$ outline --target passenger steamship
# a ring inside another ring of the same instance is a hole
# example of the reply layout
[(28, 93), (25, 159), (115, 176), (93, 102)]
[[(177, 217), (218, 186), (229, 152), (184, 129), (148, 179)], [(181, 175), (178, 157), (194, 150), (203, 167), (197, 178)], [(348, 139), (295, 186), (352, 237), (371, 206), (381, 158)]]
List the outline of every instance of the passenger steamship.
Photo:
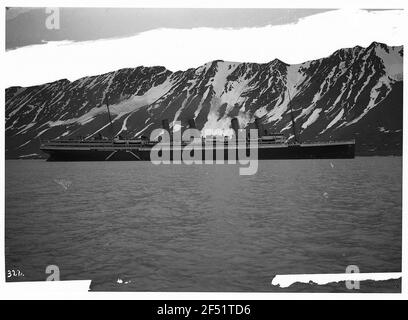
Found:
[[(116, 136), (109, 139), (98, 137), (92, 137), (88, 139), (73, 140), (57, 139), (41, 143), (40, 149), (49, 155), (48, 161), (151, 161), (151, 150), (160, 140), (152, 141), (144, 137), (136, 139), (122, 139)], [(258, 131), (257, 151), (259, 160), (286, 159), (320, 159), (355, 158), (355, 140), (324, 142), (302, 143), (298, 141), (294, 120), (292, 115), (292, 126), (294, 133), (294, 142), (288, 142), (284, 134), (278, 133), (269, 133), (263, 129), (259, 119), (255, 118), (255, 124)], [(224, 161), (231, 157), (231, 147), (238, 156), (238, 148), (245, 148), (248, 156), (251, 146), (250, 141), (247, 137), (246, 142), (238, 141), (238, 132), (239, 128), (238, 119), (234, 118), (230, 122), (235, 134), (232, 138), (224, 137), (221, 146), (224, 145)], [(203, 138), (194, 149), (202, 152), (202, 159), (208, 159), (208, 153), (212, 154), (214, 161), (219, 153), (216, 153), (221, 144), (213, 138)], [(168, 145), (171, 161), (175, 153), (180, 154), (180, 150), (192, 141), (178, 141), (177, 147), (172, 144)], [(162, 128), (171, 134), (168, 120), (164, 119), (162, 123)], [(188, 120), (189, 128), (195, 128), (195, 123), (193, 119)], [(109, 119), (110, 115), (108, 106)]]

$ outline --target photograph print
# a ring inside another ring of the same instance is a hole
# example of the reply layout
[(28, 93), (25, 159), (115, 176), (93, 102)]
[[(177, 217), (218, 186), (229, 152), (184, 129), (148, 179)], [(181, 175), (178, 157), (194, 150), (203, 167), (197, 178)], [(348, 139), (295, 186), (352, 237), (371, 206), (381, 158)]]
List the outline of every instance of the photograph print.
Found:
[(167, 8), (6, 7), (4, 77), (5, 89), (5, 277), (7, 282), (90, 280), (89, 291), (184, 292), (314, 292), (373, 293), (401, 292), (402, 238), (403, 39), (403, 9)]

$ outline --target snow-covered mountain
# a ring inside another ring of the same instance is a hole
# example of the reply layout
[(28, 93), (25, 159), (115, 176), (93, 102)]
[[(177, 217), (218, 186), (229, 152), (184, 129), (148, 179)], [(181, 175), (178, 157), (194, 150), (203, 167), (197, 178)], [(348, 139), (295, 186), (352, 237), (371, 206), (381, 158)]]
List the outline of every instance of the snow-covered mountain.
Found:
[(195, 118), (198, 129), (229, 129), (231, 117), (237, 117), (242, 128), (253, 126), (254, 118), (258, 116), (269, 131), (284, 133), (293, 140), (289, 103), (291, 101), (297, 129), (301, 141), (323, 141), (355, 138), (357, 145), (356, 153), (361, 155), (380, 154), (402, 154), (403, 46), (393, 47), (374, 42), (367, 48), (359, 47), (340, 49), (328, 57), (294, 65), (289, 65), (276, 59), (266, 64), (213, 61), (194, 69), (172, 72), (163, 67), (139, 67), (132, 69), (123, 69), (97, 76), (87, 77), (71, 82), (66, 79), (31, 87), (11, 87), (6, 90), (6, 158), (12, 158), (39, 153), (40, 139), (71, 138), (90, 136), (99, 132), (106, 136), (110, 134), (106, 102), (109, 101), (115, 134), (129, 137), (148, 136), (153, 129), (160, 127), (161, 120), (167, 118), (171, 122), (178, 120), (185, 126), (189, 118)]

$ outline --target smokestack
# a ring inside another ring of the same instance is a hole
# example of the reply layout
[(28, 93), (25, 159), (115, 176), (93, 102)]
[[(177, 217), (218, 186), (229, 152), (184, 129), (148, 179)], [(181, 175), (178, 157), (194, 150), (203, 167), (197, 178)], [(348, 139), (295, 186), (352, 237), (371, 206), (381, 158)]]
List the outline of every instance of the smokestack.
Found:
[(165, 130), (170, 134), (169, 122), (168, 119), (163, 119), (162, 122), (162, 128)]
[(231, 121), (231, 127), (234, 131), (237, 138), (238, 137), (238, 133), (239, 127), (238, 119), (236, 118), (232, 118)]
[(193, 119), (189, 119), (188, 122), (189, 128), (193, 129), (197, 129), (196, 128), (195, 120)]
[(263, 126), (259, 118), (257, 117), (255, 117), (255, 126), (258, 131), (258, 136), (261, 137), (264, 133)]

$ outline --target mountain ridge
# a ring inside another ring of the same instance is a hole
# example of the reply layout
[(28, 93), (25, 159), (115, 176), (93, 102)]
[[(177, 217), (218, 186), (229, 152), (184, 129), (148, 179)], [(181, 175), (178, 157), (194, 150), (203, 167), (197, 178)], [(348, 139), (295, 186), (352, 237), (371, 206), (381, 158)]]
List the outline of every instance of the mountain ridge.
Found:
[(106, 135), (109, 129), (107, 125), (106, 103), (108, 99), (113, 117), (115, 134), (135, 137), (142, 134), (149, 135), (150, 131), (160, 126), (161, 119), (168, 118), (171, 124), (180, 119), (184, 124), (190, 118), (195, 118), (199, 130), (213, 129), (228, 131), (231, 117), (238, 117), (243, 128), (253, 126), (254, 116), (259, 117), (267, 129), (284, 133), (293, 140), (293, 136), (288, 107), (290, 102), (294, 111), (297, 131), (302, 141), (345, 139), (356, 138), (358, 155), (380, 154), (402, 154), (402, 73), (403, 47), (374, 42), (366, 48), (358, 46), (336, 50), (331, 56), (290, 65), (276, 58), (266, 63), (233, 62), (218, 60), (208, 62), (196, 68), (173, 72), (162, 66), (125, 68), (98, 75), (85, 77), (72, 81), (62, 79), (45, 84), (27, 87), (12, 86), (6, 89), (6, 158), (13, 158), (39, 152), (39, 139), (68, 138), (93, 135), (100, 132)]

